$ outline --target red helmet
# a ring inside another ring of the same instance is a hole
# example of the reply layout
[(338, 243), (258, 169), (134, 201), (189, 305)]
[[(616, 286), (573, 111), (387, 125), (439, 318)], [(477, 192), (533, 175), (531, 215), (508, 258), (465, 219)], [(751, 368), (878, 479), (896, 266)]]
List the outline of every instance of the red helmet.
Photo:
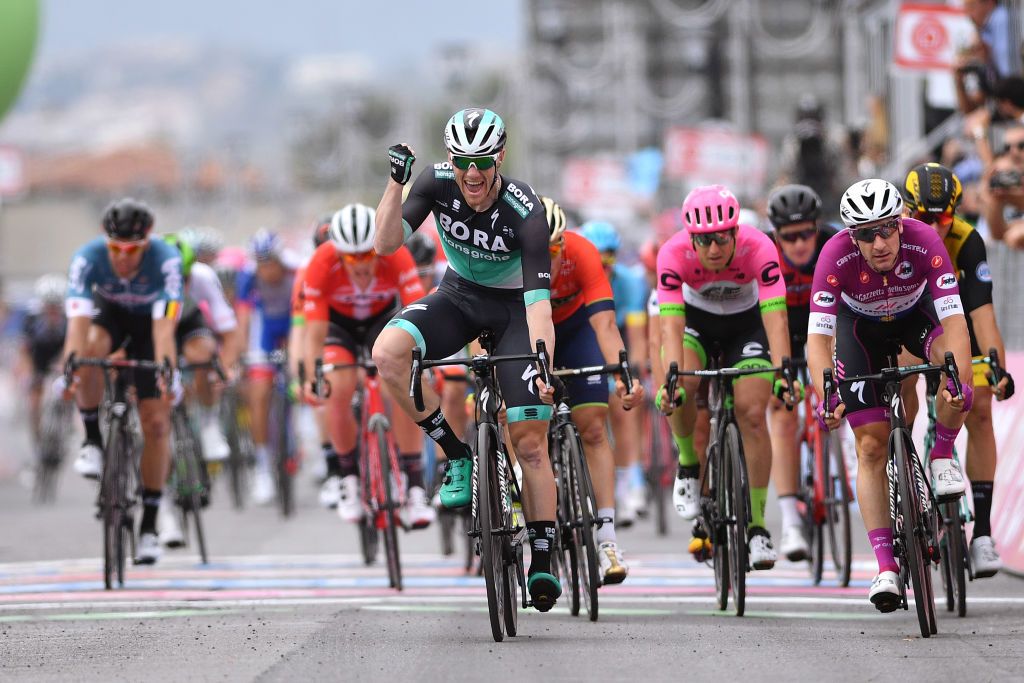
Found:
[(697, 187), (688, 194), (682, 206), (682, 215), (684, 227), (691, 233), (705, 233), (722, 231), (734, 228), (739, 224), (740, 205), (737, 199), (724, 185), (712, 185)]

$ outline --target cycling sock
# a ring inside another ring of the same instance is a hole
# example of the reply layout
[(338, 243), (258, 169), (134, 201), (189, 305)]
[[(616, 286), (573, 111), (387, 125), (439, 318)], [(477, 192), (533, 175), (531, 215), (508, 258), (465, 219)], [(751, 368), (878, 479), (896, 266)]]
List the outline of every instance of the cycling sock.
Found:
[(693, 465), (679, 465), (677, 471), (677, 479), (700, 479), (700, 467), (698, 463)]
[(154, 490), (144, 489), (142, 494), (143, 512), (140, 525), (140, 535), (144, 533), (156, 533), (156, 525), (157, 515), (162, 495), (161, 490)]
[(201, 424), (205, 426), (216, 422), (219, 417), (219, 410), (217, 406), (211, 406), (199, 405), (199, 413)]
[(990, 516), (994, 485), (992, 481), (972, 481), (971, 485), (974, 507), (975, 524), (972, 539), (991, 535), (990, 522)]
[(471, 453), (466, 445), (457, 437), (439, 408), (423, 420), (416, 423), (440, 446), (449, 460), (465, 458), (470, 457)]
[(403, 472), (405, 473), (407, 481), (407, 489), (414, 487), (424, 488), (424, 475), (422, 459), (422, 454), (418, 452), (411, 453), (400, 453), (400, 465)]
[(254, 455), (256, 466), (259, 470), (266, 472), (271, 472), (270, 455), (269, 447), (265, 444), (256, 444), (254, 450)]
[(630, 472), (628, 467), (615, 467), (616, 481), (615, 494), (616, 500), (625, 500), (628, 495), (630, 486)]
[(551, 549), (555, 542), (557, 530), (554, 521), (535, 521), (526, 523), (531, 545), (531, 563), (529, 572), (531, 575), (538, 572), (550, 573), (550, 557)]
[(954, 428), (949, 428), (941, 423), (936, 422), (935, 429), (935, 441), (930, 454), (930, 460), (941, 459), (947, 459), (951, 458), (955, 440), (960, 431), (960, 427)]
[(751, 513), (751, 518), (749, 527), (757, 527), (766, 528), (765, 519), (764, 517), (765, 513), (767, 497), (767, 487), (756, 487), (750, 486)]
[(800, 525), (801, 521), (797, 506), (797, 499), (795, 493), (790, 495), (780, 496), (778, 500), (782, 517), (782, 527), (785, 529), (794, 526)]
[(321, 444), (322, 452), (326, 465), (328, 477), (333, 476), (342, 476), (340, 465), (338, 461), (338, 455), (330, 442), (325, 442)]
[(337, 454), (337, 460), (339, 467), (340, 476), (343, 478), (352, 475), (358, 475), (358, 448), (355, 448), (346, 453)]
[(642, 488), (646, 486), (646, 484), (643, 467), (638, 461), (629, 467), (629, 473), (631, 487), (636, 488)]
[(682, 466), (690, 466), (697, 465), (699, 461), (693, 445), (693, 435), (685, 436), (679, 436), (673, 433), (673, 439), (679, 452), (679, 464)]
[(617, 542), (616, 533), (614, 524), (615, 514), (615, 507), (608, 508), (599, 508), (596, 515), (601, 518), (610, 518), (611, 522), (605, 522), (595, 531), (595, 541), (599, 544), (606, 542)]
[(99, 407), (90, 409), (79, 409), (80, 414), (86, 433), (86, 442), (97, 445), (102, 446), (102, 437), (99, 422)]
[(900, 572), (895, 560), (893, 553), (893, 536), (891, 528), (884, 527), (868, 531), (868, 537), (876, 557), (879, 569), (879, 573), (886, 571)]

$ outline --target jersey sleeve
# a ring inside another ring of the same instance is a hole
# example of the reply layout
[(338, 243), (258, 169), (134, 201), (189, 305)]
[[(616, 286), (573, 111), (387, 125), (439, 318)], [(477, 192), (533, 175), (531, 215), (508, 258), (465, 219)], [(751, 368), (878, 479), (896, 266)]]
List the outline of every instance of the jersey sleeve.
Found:
[(656, 317), (660, 315), (657, 289), (651, 289), (647, 303), (647, 313), (649, 317)]
[(214, 332), (221, 334), (234, 330), (237, 326), (237, 321), (234, 311), (226, 300), (221, 283), (214, 270), (204, 263), (194, 263), (189, 278), (190, 294), (196, 301), (205, 305), (205, 311), (209, 317), (211, 326)]
[(330, 259), (334, 256), (332, 243), (329, 242), (323, 246), (329, 246), (329, 250), (317, 249), (307, 267), (303, 281), (304, 315), (306, 321), (329, 321), (329, 305), (326, 290), (330, 268)]
[(611, 285), (604, 270), (600, 254), (590, 242), (581, 238), (574, 246), (578, 253), (576, 274), (587, 310), (588, 315), (592, 316), (603, 311), (615, 311), (615, 304)]
[(403, 246), (390, 257), (390, 266), (394, 272), (401, 302), (404, 307), (426, 295), (417, 271), (415, 262), (409, 250)]
[[(550, 300), (551, 276), (551, 261), (549, 249), (549, 229), (541, 208), (535, 208), (527, 217), (521, 226), (520, 239), (524, 302), (528, 306), (540, 300)], [(543, 206), (533, 193), (531, 197), (535, 207)]]
[(254, 270), (248, 268), (239, 271), (236, 277), (236, 305), (251, 309), (255, 307), (256, 289), (256, 278)]
[(96, 269), (95, 265), (90, 259), (87, 251), (88, 244), (73, 255), (68, 274), (68, 286), (65, 304), (65, 313), (68, 318), (92, 316), (94, 309), (92, 290)]
[(305, 301), (304, 294), (304, 287), (306, 268), (305, 266), (297, 269), (293, 283), (291, 297), (292, 325), (302, 326), (305, 322), (304, 305)]
[(991, 272), (987, 259), (987, 251), (982, 236), (976, 231), (972, 230), (962, 246), (957, 261), (960, 276), (959, 281), (960, 295), (965, 312), (969, 313), (985, 305), (993, 303), (993, 288)]
[(176, 248), (170, 246), (163, 242), (154, 242), (150, 245), (151, 249), (162, 244), (160, 251), (169, 253), (156, 253), (159, 276), (159, 292), (151, 310), (152, 319), (169, 319), (178, 320), (181, 315), (184, 283), (181, 266), (181, 258)]
[(777, 247), (770, 237), (752, 228), (755, 241), (755, 248), (754, 261), (757, 265), (757, 277), (759, 306), (762, 313), (786, 310), (786, 288), (779, 262), (779, 253)]
[(816, 334), (834, 337), (836, 333), (836, 318), (842, 291), (841, 282), (836, 264), (841, 255), (841, 240), (829, 240), (822, 249), (813, 276), (807, 334)]
[(423, 223), (430, 213), (433, 207), (436, 188), (435, 166), (426, 167), (413, 183), (409, 193), (402, 206), (402, 216), (405, 241)]
[(928, 251), (924, 257), (925, 264), (924, 269), (927, 286), (931, 295), (936, 313), (940, 321), (953, 315), (963, 315), (964, 311), (960, 296), (960, 288), (949, 257), (944, 244), (935, 231), (929, 228), (920, 232), (923, 236), (920, 244)]
[(681, 273), (685, 249), (683, 240), (688, 239), (688, 234), (684, 232), (675, 235), (659, 249), (657, 259), (657, 298), (659, 306), (659, 314), (663, 316), (685, 316), (685, 307), (683, 299), (683, 277)]

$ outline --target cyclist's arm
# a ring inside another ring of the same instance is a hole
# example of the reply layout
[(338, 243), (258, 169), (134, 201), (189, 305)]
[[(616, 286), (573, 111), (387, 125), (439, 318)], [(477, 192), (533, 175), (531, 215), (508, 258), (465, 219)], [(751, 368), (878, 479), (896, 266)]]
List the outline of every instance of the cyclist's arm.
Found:
[(531, 346), (538, 339), (544, 340), (549, 358), (553, 358), (555, 349), (554, 340), (554, 326), (552, 320), (552, 311), (549, 299), (543, 299), (526, 306), (527, 324), (530, 336)]
[(772, 363), (777, 366), (781, 364), (782, 358), (791, 354), (786, 303), (786, 288), (779, 263), (778, 251), (773, 241), (761, 233), (756, 233), (756, 245), (759, 265), (757, 278), (759, 307), (769, 346)]
[[(531, 345), (538, 339), (543, 339), (546, 345), (549, 358), (553, 358), (555, 351), (555, 339), (550, 297), (551, 277), (551, 261), (548, 246), (548, 226), (542, 210), (536, 209), (526, 219), (520, 229), (523, 293)], [(540, 200), (532, 196), (534, 206), (541, 207)]]
[(927, 230), (922, 233), (924, 241), (920, 244), (927, 249), (926, 257), (933, 265), (925, 280), (931, 294), (936, 315), (942, 327), (942, 336), (946, 350), (953, 352), (962, 384), (973, 385), (973, 370), (971, 366), (970, 340), (959, 287), (944, 244), (938, 234), (931, 230)]
[(630, 314), (627, 316), (626, 333), (631, 362), (638, 368), (642, 368), (648, 358), (647, 337), (647, 331), (648, 327), (647, 322), (646, 315), (640, 314)]
[(338, 259), (331, 251), (325, 250), (316, 252), (307, 267), (303, 289), (304, 344), (303, 352), (308, 378), (312, 379), (316, 360), (322, 357), (324, 343), (327, 337), (330, 314), (329, 306), (325, 289), (328, 285), (330, 264)]
[(300, 321), (304, 319), (293, 315), (288, 335), (287, 348), (290, 378), (296, 380), (300, 377), (299, 368), (301, 362), (305, 363), (306, 376), (310, 377), (310, 370), (312, 366), (309, 365), (308, 359), (304, 359), (305, 339), (307, 331), (304, 323), (296, 324), (298, 319)]
[(995, 348), (999, 354), (1001, 362), (1005, 362), (1005, 349), (1002, 337), (996, 319), (993, 304), (988, 304), (973, 310), (970, 314), (973, 327), (978, 345), (983, 354), (987, 354), (990, 348)]
[(781, 310), (762, 310), (762, 319), (768, 341), (772, 363), (777, 366), (781, 364), (783, 357), (791, 356), (790, 337), (787, 313), (785, 307)]
[(662, 365), (661, 322), (660, 315), (658, 308), (656, 293), (653, 293), (650, 300), (649, 304), (647, 332), (648, 353), (650, 360), (650, 368), (653, 378), (660, 382), (664, 375), (664, 369)]
[(821, 387), (824, 369), (834, 369), (832, 361), (832, 345), (833, 337), (829, 335), (816, 333), (809, 333), (807, 341), (807, 361), (809, 376), (813, 385)]
[(307, 381), (311, 381), (314, 377), (314, 372), (316, 360), (322, 358), (324, 345), (328, 331), (328, 320), (313, 320), (307, 319), (304, 335), (304, 351), (303, 355), (307, 374)]
[(607, 364), (617, 363), (619, 359), (619, 351), (624, 348), (622, 339), (616, 322), (614, 310), (604, 310), (590, 315), (589, 322), (594, 331), (604, 360)]
[(374, 241), (374, 247), (378, 254), (387, 255), (394, 253), (423, 222), (432, 209), (434, 188), (433, 168), (427, 167), (416, 179), (404, 204), (402, 200), (403, 186), (389, 177), (385, 191), (377, 208), (375, 220), (376, 230)]
[(78, 357), (82, 356), (85, 349), (94, 306), (92, 294), (94, 267), (81, 251), (73, 257), (68, 276), (68, 290), (65, 302), (65, 312), (67, 324), (63, 357), (64, 362), (73, 353)]
[[(680, 370), (697, 368), (686, 368), (683, 362), (683, 341), (686, 319), (683, 292), (683, 278), (680, 273), (679, 264), (684, 263), (686, 247), (681, 234), (677, 234), (660, 248), (657, 259), (658, 291), (657, 297), (660, 321), (661, 345), (661, 361), (664, 369), (669, 368), (672, 362), (676, 362)], [(664, 381), (659, 376), (656, 381)]]
[(153, 320), (152, 332), (154, 353), (154, 360), (159, 363), (163, 363), (167, 358), (173, 367), (177, 367), (177, 354), (175, 336), (175, 328), (179, 319), (166, 317)]

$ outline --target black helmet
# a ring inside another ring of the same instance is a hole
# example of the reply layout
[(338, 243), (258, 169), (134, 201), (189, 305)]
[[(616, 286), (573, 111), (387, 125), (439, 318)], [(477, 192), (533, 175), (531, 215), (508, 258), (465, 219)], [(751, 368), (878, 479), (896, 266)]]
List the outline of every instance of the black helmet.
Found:
[(805, 221), (817, 221), (821, 210), (821, 199), (813, 189), (804, 185), (793, 184), (780, 187), (773, 191), (769, 198), (768, 205), (768, 216), (773, 226), (777, 229), (784, 226)]
[(330, 230), (333, 214), (326, 214), (314, 223), (313, 242), (315, 248), (320, 246), (330, 239)]
[(428, 233), (416, 231), (405, 243), (411, 254), (417, 266), (425, 266), (433, 264), (436, 256), (436, 244), (433, 239)]
[(962, 199), (962, 187), (960, 181), (950, 169), (937, 163), (932, 162), (915, 166), (906, 176), (903, 193), (909, 209), (916, 213), (925, 213), (934, 215), (952, 214)]
[(103, 213), (102, 224), (108, 237), (121, 240), (140, 240), (147, 236), (154, 224), (154, 217), (148, 206), (141, 202), (129, 197), (110, 203)]

